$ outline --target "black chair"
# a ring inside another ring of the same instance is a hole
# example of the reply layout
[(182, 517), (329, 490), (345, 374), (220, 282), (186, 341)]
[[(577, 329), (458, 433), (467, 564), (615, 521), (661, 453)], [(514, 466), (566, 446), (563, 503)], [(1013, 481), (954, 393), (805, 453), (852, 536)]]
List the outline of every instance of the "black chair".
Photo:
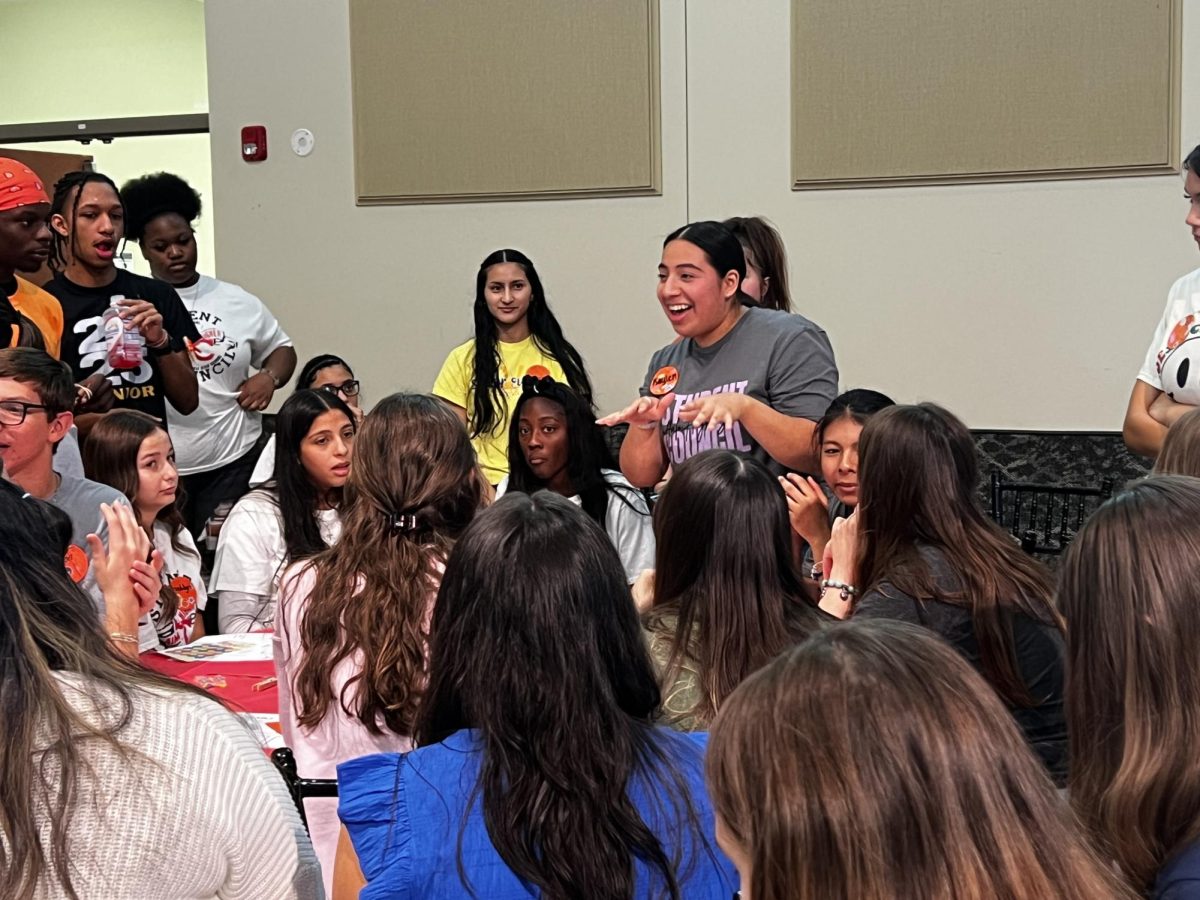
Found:
[(998, 471), (991, 474), (991, 517), (1013, 535), (1027, 553), (1056, 555), (1062, 553), (1090, 514), (1112, 494), (1113, 479), (1104, 479), (1099, 487), (1087, 487), (1008, 482), (1002, 480)]
[(295, 759), (292, 749), (288, 747), (280, 747), (271, 752), (271, 760), (282, 776), (295, 804), (304, 827), (309, 830), (303, 802), (305, 798), (338, 797), (338, 782), (334, 779), (307, 779), (299, 777)]

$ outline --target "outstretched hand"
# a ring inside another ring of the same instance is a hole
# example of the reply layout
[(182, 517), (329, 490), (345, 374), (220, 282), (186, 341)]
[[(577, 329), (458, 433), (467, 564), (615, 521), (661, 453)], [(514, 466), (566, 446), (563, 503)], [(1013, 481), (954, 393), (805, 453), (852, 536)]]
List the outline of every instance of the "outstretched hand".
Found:
[(634, 403), (622, 410), (597, 420), (597, 424), (604, 426), (611, 426), (626, 422), (632, 427), (650, 430), (658, 426), (675, 401), (675, 394), (671, 392), (662, 397), (647, 396), (639, 397)]
[(724, 426), (726, 431), (730, 430), (735, 422), (740, 421), (751, 398), (739, 393), (720, 393), (693, 399), (682, 406), (679, 416), (680, 420), (691, 423), (693, 427), (707, 426), (709, 431), (713, 431), (719, 426)]

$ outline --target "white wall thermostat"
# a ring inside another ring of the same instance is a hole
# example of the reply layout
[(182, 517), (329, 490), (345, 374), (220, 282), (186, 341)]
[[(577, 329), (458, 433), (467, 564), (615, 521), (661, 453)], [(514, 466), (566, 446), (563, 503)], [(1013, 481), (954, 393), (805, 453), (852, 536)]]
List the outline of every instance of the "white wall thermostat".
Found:
[(302, 157), (307, 156), (312, 152), (314, 144), (314, 136), (310, 130), (302, 128), (295, 130), (291, 136), (291, 146), (295, 154)]

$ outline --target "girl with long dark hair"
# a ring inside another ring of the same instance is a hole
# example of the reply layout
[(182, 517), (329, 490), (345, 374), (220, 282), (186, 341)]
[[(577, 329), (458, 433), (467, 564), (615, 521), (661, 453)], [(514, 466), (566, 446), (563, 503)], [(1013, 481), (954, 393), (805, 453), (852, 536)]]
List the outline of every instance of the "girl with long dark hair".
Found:
[(859, 504), (854, 516), (836, 522), (827, 548), (821, 607), (839, 617), (898, 619), (925, 626), (943, 637), (976, 666), (1010, 708), (1027, 739), (1058, 783), (1066, 781), (1067, 741), (1063, 705), (1064, 658), (1063, 621), (1053, 603), (1051, 578), (1045, 567), (1024, 553), (1008, 534), (984, 514), (978, 498), (978, 466), (974, 440), (965, 425), (945, 409), (928, 403), (912, 406), (894, 406), (874, 414), (860, 436)]
[(664, 693), (662, 719), (681, 731), (705, 730), (726, 698), (746, 676), (820, 627), (826, 618), (806, 596), (802, 577), (795, 567), (786, 503), (775, 479), (759, 461), (720, 449), (694, 456), (678, 468), (656, 505), (654, 517), (657, 546), (652, 608), (643, 618)]
[(98, 420), (84, 448), (84, 467), (88, 478), (120, 490), (132, 505), (139, 523), (164, 561), (158, 602), (139, 626), (139, 649), (143, 651), (182, 645), (204, 634), (202, 613), (208, 599), (201, 573), (200, 555), (181, 515), (179, 503), (180, 488), (173, 443), (162, 425), (147, 414), (132, 410), (115, 410)]
[(828, 498), (822, 487), (813, 477), (792, 473), (779, 478), (786, 497), (792, 528), (806, 544), (802, 573), (820, 581), (820, 566), (834, 521), (852, 514), (858, 503), (859, 440), (863, 428), (872, 414), (895, 404), (887, 395), (868, 389), (855, 389), (843, 393), (834, 399), (815, 428), (814, 441), (819, 456), (821, 477), (833, 492), (833, 499)]
[[(362, 400), (361, 387), (348, 362), (335, 354), (320, 354), (308, 360), (300, 369), (296, 377), (294, 391), (310, 389), (323, 390), (336, 396), (345, 403), (355, 416), (356, 424), (361, 425), (365, 414), (361, 404)], [(258, 487), (270, 481), (273, 477), (275, 453), (275, 436), (273, 432), (264, 445), (260, 456), (250, 477), (250, 487)]]
[(126, 212), (125, 236), (138, 243), (155, 279), (174, 287), (202, 338), (189, 348), (199, 383), (199, 408), (185, 416), (168, 407), (168, 422), (175, 435), (179, 472), (187, 493), (186, 516), (190, 533), (197, 534), (222, 503), (232, 504), (249, 489), (249, 479), (257, 458), (257, 445), (262, 432), (261, 415), (276, 391), (291, 377), (297, 359), (291, 340), (262, 301), (239, 286), (197, 272), (198, 249), (193, 224), (201, 215), (201, 196), (182, 178), (162, 171), (126, 182), (120, 191)]
[(618, 556), (601, 528), (576, 505), (552, 492), (508, 495), (476, 518), (455, 547), (446, 566), (431, 623), (429, 679), (418, 718), (418, 750), (364, 758), (339, 765), (340, 815), (350, 838), (341, 844), (334, 898), (415, 895), (432, 900), (463, 897), (616, 900), (657, 897), (727, 900), (733, 887), (732, 868), (710, 845), (711, 815), (701, 782), (704, 736), (677, 734), (650, 724), (660, 696)]
[(626, 409), (599, 420), (601, 425), (629, 424), (620, 452), (622, 471), (634, 486), (649, 487), (658, 483), (668, 469), (707, 449), (725, 449), (751, 454), (781, 475), (785, 470), (818, 471), (811, 441), (816, 424), (836, 394), (838, 375), (831, 345), (824, 331), (805, 317), (751, 306), (741, 286), (746, 274), (745, 256), (736, 236), (721, 222), (708, 221), (688, 224), (666, 237), (658, 270), (658, 302), (680, 339), (662, 348), (651, 359), (638, 399)]
[(541, 279), (531, 260), (518, 250), (500, 249), (486, 256), (477, 272), (474, 308), (474, 338), (455, 348), (447, 358), (435, 382), (432, 392), (453, 406), (468, 429), (485, 475), (491, 484), (499, 484), (508, 470), (508, 439), (512, 411), (518, 397), (524, 376), (549, 377), (571, 386), (590, 406), (593, 389), (580, 354), (565, 336), (547, 301)]
[(0, 795), (0, 880), (6, 899), (23, 900), (45, 897), (94, 898), (133, 897), (314, 898), (321, 895), (311, 846), (283, 784), (250, 732), (215, 699), (181, 682), (155, 674), (136, 661), (136, 644), (112, 642), (136, 628), (139, 609), (129, 571), (150, 552), (150, 542), (127, 506), (103, 507), (109, 541), (91, 535), (92, 564), (107, 604), (102, 628), (91, 601), (65, 574), (61, 560), (72, 530), (64, 515), (0, 479), (0, 713), (5, 724), (0, 759), (4, 782)]
[(509, 474), (497, 488), (497, 497), (512, 489), (526, 493), (547, 489), (576, 500), (592, 519), (602, 526), (617, 549), (631, 583), (654, 564), (655, 547), (652, 521), (646, 500), (613, 466), (609, 451), (589, 405), (568, 386), (551, 379), (526, 376), (512, 415), (509, 444)]
[(277, 415), (274, 478), (267, 484), (248, 493), (234, 506), (222, 529), (211, 579), (211, 589), (219, 600), (220, 632), (253, 630), (273, 624), (278, 584), (286, 564), (313, 556), (336, 542), (341, 529), (339, 514), (343, 486), (349, 474), (357, 417), (336, 395), (325, 391), (303, 390), (291, 395)]
[(1085, 523), (1069, 547), (1060, 572), (1059, 600), (1067, 622), (1068, 679), (1066, 699), (1071, 751), (1070, 800), (1097, 843), (1143, 895), (1160, 900), (1195, 898), (1200, 884), (1200, 761), (1194, 751), (1200, 739), (1200, 665), (1194, 638), (1200, 631), (1200, 479), (1173, 474), (1139, 481), (1101, 506)]
[(717, 815), (717, 839), (739, 868), (743, 895), (761, 900), (1133, 900), (1135, 896), (1087, 844), (1072, 814), (1026, 746), (995, 694), (960, 656), (929, 632), (901, 622), (854, 622), (820, 632), (750, 677), (728, 698), (713, 726), (707, 762), (708, 781)]
[[(481, 506), (484, 485), (468, 440), (456, 416), (438, 399), (425, 395), (395, 394), (379, 402), (355, 439), (354, 464), (344, 489), (339, 543), (287, 571), (281, 585), (275, 636), (275, 661), (279, 682), (284, 739), (294, 751), (300, 777), (332, 778), (337, 764), (360, 755), (410, 749), (425, 666), (428, 623), (441, 573), (453, 543)], [(335, 800), (309, 800), (306, 820), (330, 892), (338, 830)]]

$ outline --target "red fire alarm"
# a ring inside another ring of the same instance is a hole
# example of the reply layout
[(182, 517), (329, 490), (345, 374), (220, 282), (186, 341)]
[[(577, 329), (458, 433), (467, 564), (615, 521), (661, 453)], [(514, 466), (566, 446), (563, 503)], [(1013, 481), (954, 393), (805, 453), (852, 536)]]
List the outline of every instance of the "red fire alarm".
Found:
[(263, 161), (267, 159), (267, 139), (265, 126), (259, 125), (251, 125), (242, 127), (241, 134), (242, 159), (247, 162)]

